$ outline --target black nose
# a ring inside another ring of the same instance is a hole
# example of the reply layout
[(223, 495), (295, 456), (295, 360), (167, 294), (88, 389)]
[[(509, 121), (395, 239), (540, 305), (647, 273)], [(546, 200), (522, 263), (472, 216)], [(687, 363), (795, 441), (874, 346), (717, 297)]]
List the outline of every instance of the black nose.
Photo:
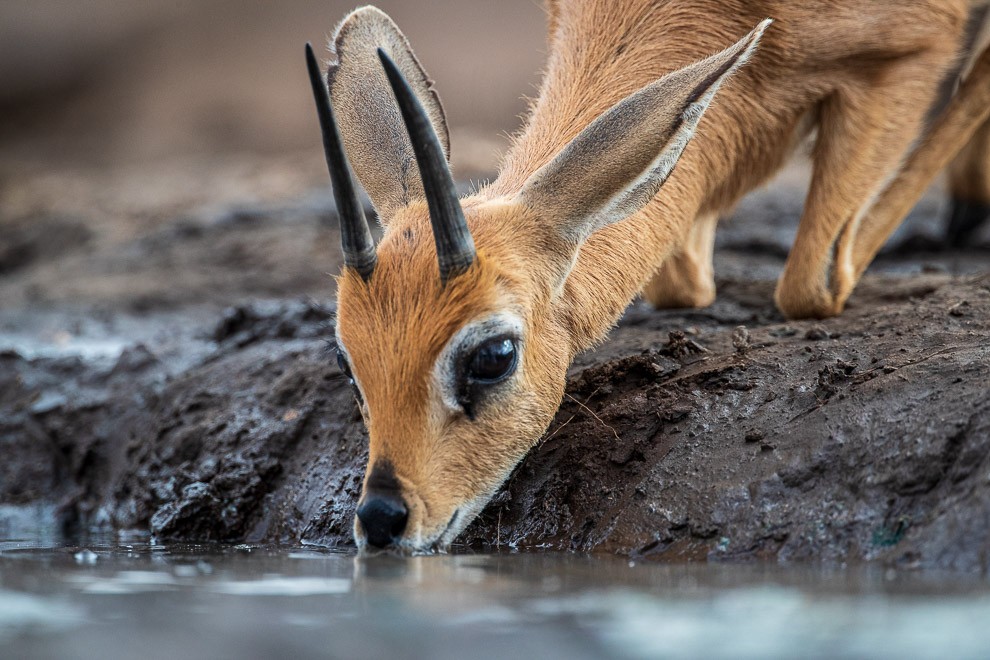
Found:
[(406, 526), (408, 515), (407, 508), (402, 500), (397, 494), (385, 493), (366, 492), (364, 500), (357, 512), (358, 519), (366, 534), (368, 543), (372, 546), (379, 548), (385, 548), (395, 543), (402, 535)]

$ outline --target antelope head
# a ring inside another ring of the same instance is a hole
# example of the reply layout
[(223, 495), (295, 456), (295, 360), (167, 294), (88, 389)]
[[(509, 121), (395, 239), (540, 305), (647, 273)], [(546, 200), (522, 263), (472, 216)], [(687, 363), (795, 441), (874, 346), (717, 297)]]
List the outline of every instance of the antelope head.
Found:
[[(339, 26), (331, 48), (336, 57), (323, 80), (311, 48), (307, 47), (307, 59), (340, 221), (344, 266), (339, 278), (336, 334), (340, 369), (351, 379), (370, 437), (369, 460), (354, 527), (357, 544), (412, 553), (444, 549), (467, 526), (547, 428), (562, 397), (567, 367), (575, 354), (586, 347), (581, 328), (600, 323), (600, 314), (578, 301), (567, 281), (582, 245), (596, 231), (636, 213), (659, 192), (720, 84), (751, 54), (766, 24), (723, 52), (664, 77), (626, 98), (596, 119), (509, 196), (479, 193), (459, 200), (447, 162), (449, 145), (443, 109), (430, 81), (397, 26), (381, 11), (367, 6), (350, 14)], [(355, 173), (377, 209), (385, 233), (376, 249), (351, 175)]]

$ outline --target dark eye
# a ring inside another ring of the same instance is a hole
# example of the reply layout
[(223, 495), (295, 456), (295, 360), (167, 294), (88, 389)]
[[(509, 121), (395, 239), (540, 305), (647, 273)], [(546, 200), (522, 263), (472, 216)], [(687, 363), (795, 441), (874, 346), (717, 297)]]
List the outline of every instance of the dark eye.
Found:
[(487, 341), (478, 348), (468, 362), (466, 373), (469, 379), (479, 383), (493, 383), (508, 377), (515, 369), (517, 357), (516, 345), (512, 338), (499, 338)]

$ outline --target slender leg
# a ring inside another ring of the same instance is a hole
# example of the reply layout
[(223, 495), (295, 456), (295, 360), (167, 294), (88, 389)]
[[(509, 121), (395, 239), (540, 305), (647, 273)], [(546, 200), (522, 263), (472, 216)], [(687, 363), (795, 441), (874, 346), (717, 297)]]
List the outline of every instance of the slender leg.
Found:
[(660, 269), (653, 277), (643, 290), (643, 297), (657, 308), (679, 308), (702, 307), (709, 305), (714, 301), (716, 292), (712, 262), (715, 232), (718, 220), (717, 214), (700, 215), (690, 229), (685, 241), (677, 251), (665, 260)]
[(882, 245), (907, 214), (933, 179), (971, 140), (976, 132), (990, 120), (990, 49), (987, 49), (978, 59), (948, 106), (913, 152), (896, 179), (889, 185), (865, 218), (856, 240), (853, 257), (856, 279), (864, 271)]
[(824, 318), (840, 313), (858, 278), (853, 261), (854, 241), (864, 214), (897, 173), (923, 123), (926, 111), (933, 99), (947, 58), (941, 51), (929, 57), (919, 54), (892, 65), (882, 74), (839, 89), (823, 103), (814, 161), (813, 178), (795, 242), (776, 290), (776, 304), (786, 316), (793, 318)]

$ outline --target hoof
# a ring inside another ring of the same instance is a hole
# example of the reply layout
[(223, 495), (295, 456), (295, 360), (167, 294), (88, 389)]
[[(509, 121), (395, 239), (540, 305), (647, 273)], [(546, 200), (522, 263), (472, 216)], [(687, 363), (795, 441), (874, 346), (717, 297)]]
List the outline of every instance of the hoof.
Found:
[(784, 286), (778, 286), (774, 297), (777, 308), (786, 318), (792, 320), (815, 319), (825, 319), (840, 315), (844, 308), (845, 298), (841, 299), (825, 291), (811, 290), (797, 290)]
[(649, 302), (655, 309), (674, 309), (701, 308), (709, 306), (714, 302), (716, 295), (714, 288), (699, 288), (692, 290), (660, 290), (652, 288), (643, 292), (643, 298)]

